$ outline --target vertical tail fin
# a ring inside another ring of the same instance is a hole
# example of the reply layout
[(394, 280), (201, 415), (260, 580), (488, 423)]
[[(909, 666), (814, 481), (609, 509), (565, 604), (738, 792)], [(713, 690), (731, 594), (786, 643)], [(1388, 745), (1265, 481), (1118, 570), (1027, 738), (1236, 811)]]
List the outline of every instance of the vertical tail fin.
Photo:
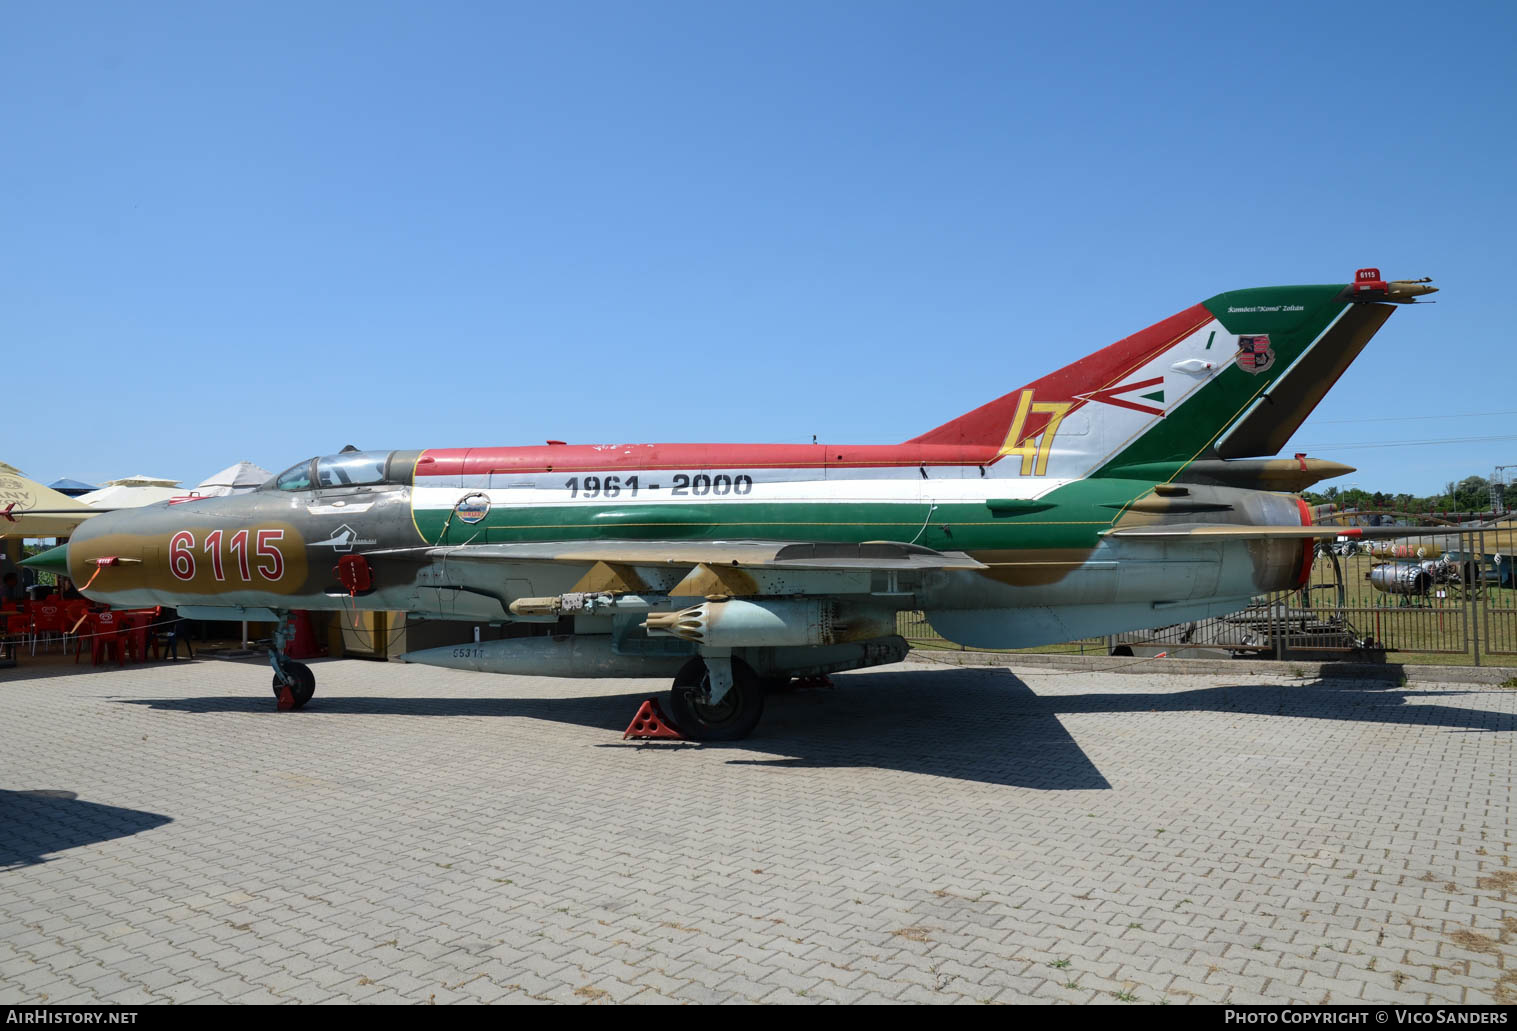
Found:
[(1221, 294), (1161, 321), (913, 439), (910, 443), (998, 447), (998, 475), (1044, 475), (1066, 478), (1104, 474), (1135, 465), (1182, 465), (1198, 458), (1275, 454), (1390, 314), (1389, 304), (1353, 303), (1346, 285), (1259, 288)]

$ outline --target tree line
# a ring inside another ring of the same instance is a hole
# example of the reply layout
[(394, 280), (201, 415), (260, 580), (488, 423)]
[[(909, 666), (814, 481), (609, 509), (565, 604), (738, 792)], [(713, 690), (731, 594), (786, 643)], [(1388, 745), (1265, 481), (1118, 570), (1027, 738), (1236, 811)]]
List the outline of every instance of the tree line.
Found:
[[(1411, 512), (1441, 512), (1482, 513), (1492, 510), (1491, 480), (1478, 475), (1470, 475), (1456, 482), (1451, 480), (1440, 495), (1417, 496), (1404, 492), (1397, 493), (1330, 486), (1320, 491), (1305, 491), (1302, 496), (1310, 504), (1335, 504), (1343, 508), (1372, 508)], [(1503, 509), (1509, 512), (1517, 508), (1517, 482), (1501, 485)]]

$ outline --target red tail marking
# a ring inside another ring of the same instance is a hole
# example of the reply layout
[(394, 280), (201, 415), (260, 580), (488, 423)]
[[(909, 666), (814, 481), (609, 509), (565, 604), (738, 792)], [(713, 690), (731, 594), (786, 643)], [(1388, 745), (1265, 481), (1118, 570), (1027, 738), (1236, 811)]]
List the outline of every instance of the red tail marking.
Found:
[[(1215, 318), (1203, 304), (1198, 304), (1081, 359), (907, 442), (922, 444), (992, 444), (1000, 448), (1008, 434), (1021, 390), (1032, 390), (1038, 402), (1073, 402), (1069, 415), (1084, 405), (1087, 398), (1104, 391), (1121, 392), (1120, 385), (1146, 364)], [(1042, 422), (1030, 420), (1026, 429), (1029, 436), (1042, 432)]]

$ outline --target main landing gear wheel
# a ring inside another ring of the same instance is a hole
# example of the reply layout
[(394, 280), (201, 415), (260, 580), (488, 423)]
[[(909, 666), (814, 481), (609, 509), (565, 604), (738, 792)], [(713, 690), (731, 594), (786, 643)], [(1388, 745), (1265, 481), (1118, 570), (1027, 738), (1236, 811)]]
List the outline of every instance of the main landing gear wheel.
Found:
[(752, 732), (763, 712), (764, 690), (759, 678), (747, 664), (735, 658), (731, 662), (733, 685), (721, 700), (713, 705), (704, 700), (710, 696), (709, 676), (704, 659), (694, 658), (684, 666), (674, 680), (670, 696), (670, 714), (678, 729), (687, 737), (694, 740), (726, 741), (743, 739)]
[[(287, 660), (284, 664), (294, 681), (291, 687), (291, 710), (298, 710), (304, 707), (314, 695), (315, 687), (314, 673), (307, 664)], [(273, 692), (277, 700), (286, 684), (277, 672), (273, 678)]]

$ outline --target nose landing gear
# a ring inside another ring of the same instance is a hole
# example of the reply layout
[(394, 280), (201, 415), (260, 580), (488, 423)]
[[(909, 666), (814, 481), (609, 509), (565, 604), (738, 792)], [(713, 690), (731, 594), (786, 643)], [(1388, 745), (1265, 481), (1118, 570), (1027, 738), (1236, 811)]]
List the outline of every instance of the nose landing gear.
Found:
[(278, 711), (297, 711), (305, 706), (315, 694), (315, 675), (307, 664), (289, 659), (286, 654), (287, 646), (295, 634), (288, 613), (280, 613), (280, 621), (273, 634), (273, 646), (270, 650), (270, 662), (274, 672), (272, 685)]

